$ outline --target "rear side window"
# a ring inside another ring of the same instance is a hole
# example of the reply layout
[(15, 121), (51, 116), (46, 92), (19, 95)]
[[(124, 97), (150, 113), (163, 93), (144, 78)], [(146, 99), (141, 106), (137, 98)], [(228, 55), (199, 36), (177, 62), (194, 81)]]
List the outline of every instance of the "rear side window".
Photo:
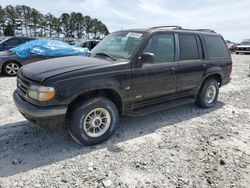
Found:
[(208, 52), (208, 55), (210, 59), (217, 58), (223, 58), (228, 57), (230, 56), (225, 43), (224, 42), (223, 38), (220, 36), (209, 36), (207, 35), (203, 37), (205, 37), (205, 41)]
[(4, 42), (4, 44), (8, 46), (8, 45), (12, 46), (13, 45), (17, 45), (21, 43), (22, 42), (18, 39), (10, 39)]
[(198, 45), (197, 46), (197, 41), (195, 35), (185, 34), (179, 34), (180, 50), (180, 60), (193, 60), (200, 59)]

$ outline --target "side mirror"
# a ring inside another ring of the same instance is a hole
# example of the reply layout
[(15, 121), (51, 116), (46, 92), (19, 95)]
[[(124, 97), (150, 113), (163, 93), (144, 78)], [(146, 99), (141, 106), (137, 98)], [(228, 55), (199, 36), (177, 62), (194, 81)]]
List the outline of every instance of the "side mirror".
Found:
[(147, 53), (142, 54), (142, 56), (140, 58), (140, 64), (151, 64), (155, 62), (155, 55), (152, 53), (147, 52)]

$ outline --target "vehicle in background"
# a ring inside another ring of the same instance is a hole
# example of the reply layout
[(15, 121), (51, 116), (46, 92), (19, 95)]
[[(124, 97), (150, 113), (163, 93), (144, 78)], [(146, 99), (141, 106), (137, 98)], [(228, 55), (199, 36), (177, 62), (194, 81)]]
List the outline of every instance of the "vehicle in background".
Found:
[(244, 54), (249, 54), (250, 52), (250, 40), (246, 40), (242, 41), (239, 45), (237, 45), (235, 52), (237, 54), (241, 53)]
[(17, 77), (17, 88), (13, 94), (14, 102), (25, 118), (44, 128), (53, 129), (65, 126), (72, 138), (79, 143), (85, 145), (91, 145), (103, 142), (114, 134), (121, 116), (138, 116), (156, 112), (185, 104), (194, 102), (202, 108), (210, 108), (216, 105), (220, 87), (229, 83), (232, 66), (232, 59), (222, 36), (209, 29), (183, 29), (178, 26), (161, 26), (145, 29), (134, 29), (115, 32), (104, 38), (91, 52), (90, 57), (73, 56), (41, 61), (21, 68)]
[(0, 41), (0, 51), (3, 51), (8, 50), (17, 46), (24, 43), (29, 41), (34, 40), (34, 38), (26, 37), (6, 37), (6, 38)]
[(226, 44), (228, 48), (231, 53), (234, 53), (238, 44), (230, 41), (229, 40), (225, 40)]
[(66, 38), (62, 41), (65, 42), (70, 45), (75, 45), (76, 43), (76, 39), (72, 38)]
[(39, 40), (34, 40), (23, 44), (11, 49), (6, 51), (0, 52), (0, 73), (3, 73), (8, 76), (15, 76), (19, 70), (21, 66), (38, 61), (53, 58), (66, 56), (79, 55), (85, 56), (88, 54), (89, 50), (86, 48), (80, 48), (74, 47), (68, 44), (61, 41), (49, 40), (41, 39)]
[(99, 40), (85, 40), (87, 41), (82, 41), (75, 44), (74, 46), (78, 47), (87, 48), (90, 50), (91, 50), (101, 41)]

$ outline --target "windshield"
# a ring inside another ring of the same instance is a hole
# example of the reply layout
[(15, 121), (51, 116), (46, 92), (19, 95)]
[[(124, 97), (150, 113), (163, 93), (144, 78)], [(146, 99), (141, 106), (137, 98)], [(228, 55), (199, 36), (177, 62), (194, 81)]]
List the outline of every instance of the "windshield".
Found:
[(239, 44), (241, 45), (250, 45), (250, 41), (244, 41)]
[(116, 32), (109, 35), (103, 39), (91, 52), (91, 56), (95, 56), (99, 54), (105, 54), (111, 57), (121, 59), (130, 59), (131, 56), (142, 40), (143, 38), (143, 33), (137, 32), (119, 31), (121, 32)]
[(72, 46), (78, 47), (81, 47), (82, 43), (83, 42), (77, 42), (77, 43)]

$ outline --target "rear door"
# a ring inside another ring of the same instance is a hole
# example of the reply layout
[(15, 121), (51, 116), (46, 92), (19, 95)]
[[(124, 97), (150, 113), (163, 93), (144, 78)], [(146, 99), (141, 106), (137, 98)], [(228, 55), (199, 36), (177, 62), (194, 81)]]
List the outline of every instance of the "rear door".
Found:
[(179, 40), (178, 42), (179, 46), (179, 56), (178, 67), (176, 71), (177, 90), (176, 91), (177, 97), (178, 95), (187, 96), (193, 94), (195, 90), (200, 84), (202, 82), (204, 73), (205, 73), (206, 67), (206, 63), (204, 57), (203, 49), (201, 43), (201, 39), (199, 35), (197, 34), (185, 33), (181, 33), (177, 35)]
[(140, 67), (132, 69), (132, 96), (134, 100), (134, 107), (145, 106), (154, 103), (154, 101), (161, 101), (174, 94), (176, 89), (175, 80), (175, 70), (177, 63), (175, 60), (175, 38), (173, 33), (160, 33), (152, 35), (146, 45), (142, 53), (153, 53), (155, 56), (155, 62), (148, 64), (142, 64)]

